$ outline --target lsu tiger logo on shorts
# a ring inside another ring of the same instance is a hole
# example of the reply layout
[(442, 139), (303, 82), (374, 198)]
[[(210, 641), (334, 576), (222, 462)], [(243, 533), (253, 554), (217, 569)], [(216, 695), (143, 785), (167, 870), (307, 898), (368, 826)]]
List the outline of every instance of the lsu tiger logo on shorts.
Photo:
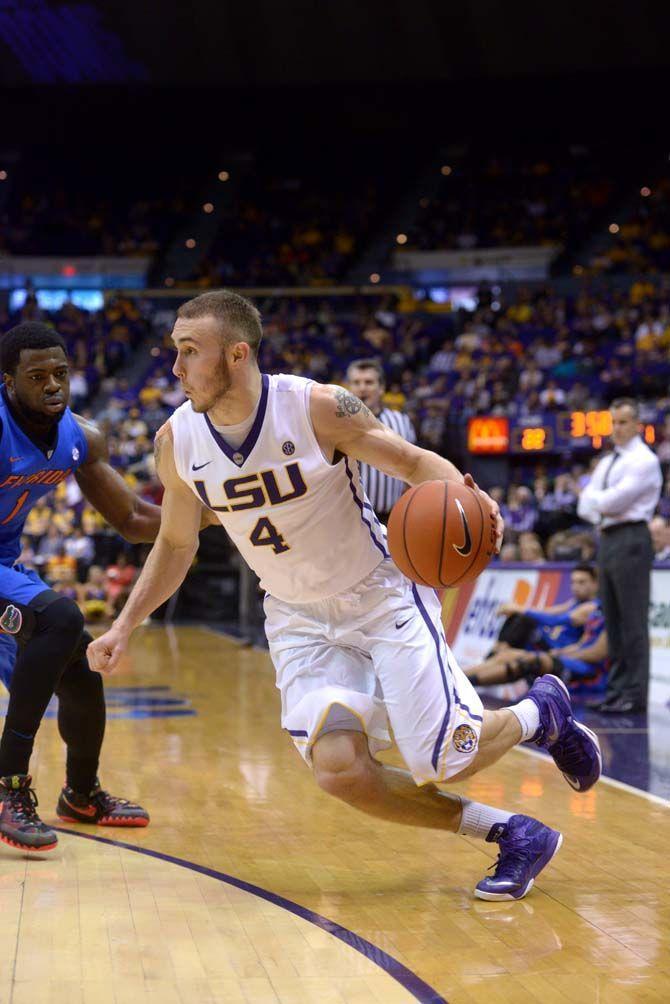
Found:
[(470, 725), (462, 724), (455, 729), (453, 736), (453, 745), (456, 750), (461, 753), (470, 753), (476, 748), (478, 740), (475, 731)]
[(21, 611), (9, 603), (0, 617), (0, 633), (17, 634), (21, 631), (23, 619)]

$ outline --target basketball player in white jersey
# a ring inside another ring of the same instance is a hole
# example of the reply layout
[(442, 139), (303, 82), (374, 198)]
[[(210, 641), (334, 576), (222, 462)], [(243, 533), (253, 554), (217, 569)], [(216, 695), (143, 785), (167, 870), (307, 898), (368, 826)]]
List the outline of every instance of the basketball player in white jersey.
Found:
[[(434, 591), (413, 584), (398, 571), (388, 555), (384, 532), (360, 488), (356, 461), (367, 463), (412, 485), (431, 479), (465, 480), (448, 460), (410, 444), (376, 420), (360, 400), (341, 387), (320, 385), (303, 377), (261, 374), (256, 359), (262, 332), (259, 311), (237, 293), (207, 292), (180, 307), (172, 336), (178, 354), (173, 368), (187, 397), (156, 437), (157, 468), (165, 488), (160, 533), (126, 605), (110, 629), (88, 647), (91, 668), (111, 673), (126, 649), (132, 631), (181, 585), (197, 549), (202, 505), (215, 512), (266, 591), (266, 632), (282, 698), (282, 722), (322, 789), (362, 811), (386, 820), (477, 836), (500, 845), (496, 872), (478, 884), (475, 895), (488, 899), (521, 899), (561, 845), (561, 834), (538, 821), (444, 793), (435, 784), (461, 780), (492, 764), (520, 741), (531, 740), (547, 748), (573, 788), (587, 791), (601, 774), (596, 737), (573, 721), (568, 693), (555, 677), (541, 676), (525, 699), (512, 708), (487, 712), (446, 645), (439, 603)], [(373, 754), (389, 745), (389, 724), (411, 775), (379, 764)]]

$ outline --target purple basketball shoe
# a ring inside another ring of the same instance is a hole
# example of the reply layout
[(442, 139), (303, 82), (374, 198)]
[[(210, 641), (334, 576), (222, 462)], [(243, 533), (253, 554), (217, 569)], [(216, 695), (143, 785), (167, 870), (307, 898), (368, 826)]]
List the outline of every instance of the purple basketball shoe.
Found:
[(566, 686), (557, 676), (543, 675), (536, 680), (527, 695), (538, 707), (540, 719), (540, 728), (531, 741), (547, 750), (567, 781), (576, 791), (586, 792), (598, 781), (602, 770), (602, 759), (598, 739), (592, 731), (573, 718), (571, 700)]
[[(475, 897), (488, 901), (522, 899), (532, 888), (535, 878), (551, 860), (561, 847), (563, 839), (561, 833), (528, 816), (518, 814), (511, 817), (497, 838), (500, 850), (493, 874), (484, 878), (475, 888)], [(494, 826), (487, 840), (494, 839), (491, 835), (501, 828)]]

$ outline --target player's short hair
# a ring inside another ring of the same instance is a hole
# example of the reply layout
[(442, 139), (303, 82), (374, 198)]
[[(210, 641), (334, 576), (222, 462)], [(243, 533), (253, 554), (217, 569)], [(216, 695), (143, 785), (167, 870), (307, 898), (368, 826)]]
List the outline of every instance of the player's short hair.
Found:
[(598, 576), (597, 569), (592, 564), (586, 563), (579, 563), (571, 570), (574, 572), (581, 572), (589, 575), (593, 580), (593, 581), (597, 581)]
[(347, 369), (347, 379), (349, 379), (352, 369), (374, 370), (378, 377), (381, 386), (385, 386), (385, 375), (384, 370), (381, 364), (377, 359), (371, 358), (363, 358), (351, 362)]
[(204, 293), (182, 304), (177, 311), (177, 317), (184, 319), (196, 319), (211, 316), (218, 322), (223, 330), (225, 342), (244, 341), (249, 345), (254, 357), (257, 357), (263, 333), (260, 312), (251, 301), (236, 293), (225, 289)]
[(610, 405), (610, 410), (612, 410), (624, 407), (629, 407), (631, 410), (634, 418), (639, 418), (639, 409), (638, 402), (634, 399), (630, 397), (621, 397), (613, 400)]
[(14, 374), (19, 363), (21, 352), (25, 349), (43, 349), (60, 346), (67, 357), (67, 346), (62, 336), (49, 325), (39, 322), (24, 322), (12, 328), (0, 337), (0, 373)]

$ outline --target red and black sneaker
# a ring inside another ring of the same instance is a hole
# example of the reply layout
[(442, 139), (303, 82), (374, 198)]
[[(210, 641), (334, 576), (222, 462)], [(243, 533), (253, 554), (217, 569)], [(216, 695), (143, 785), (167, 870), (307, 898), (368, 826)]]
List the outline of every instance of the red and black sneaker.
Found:
[(105, 791), (96, 782), (96, 786), (88, 795), (79, 793), (67, 785), (61, 791), (56, 810), (58, 816), (64, 821), (123, 827), (146, 827), (149, 823), (149, 815), (141, 806), (111, 795)]
[(58, 840), (56, 832), (41, 821), (36, 811), (38, 800), (31, 786), (31, 775), (13, 775), (0, 778), (0, 840), (17, 849), (29, 851), (49, 851), (56, 847)]

